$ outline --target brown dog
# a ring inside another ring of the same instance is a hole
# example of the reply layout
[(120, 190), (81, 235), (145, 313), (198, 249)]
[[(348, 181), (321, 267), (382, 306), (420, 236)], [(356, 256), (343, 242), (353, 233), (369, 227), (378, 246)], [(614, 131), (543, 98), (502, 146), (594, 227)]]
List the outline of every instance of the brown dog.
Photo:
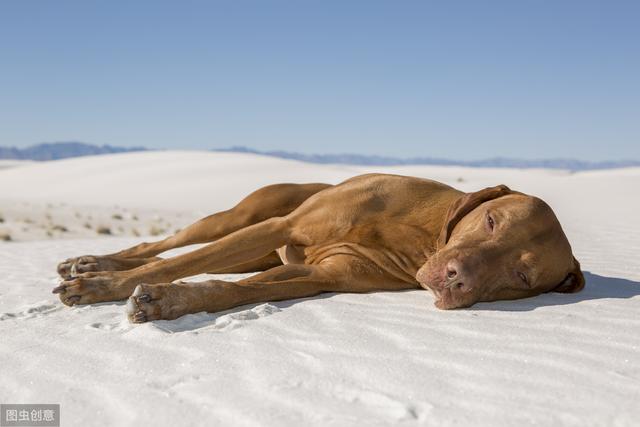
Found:
[[(282, 184), (265, 187), (251, 194), (232, 209), (212, 215), (159, 242), (142, 244), (108, 256), (86, 256), (68, 260), (58, 265), (58, 272), (66, 280), (53, 290), (67, 306), (130, 298), (127, 305), (130, 321), (137, 322), (159, 319), (174, 319), (187, 313), (220, 311), (244, 304), (314, 296), (322, 292), (361, 292), (425, 288), (434, 292), (437, 308), (446, 309), (470, 306), (476, 302), (529, 297), (545, 292), (576, 292), (584, 287), (584, 278), (566, 237), (551, 208), (540, 199), (513, 191), (503, 185), (465, 194), (446, 185), (429, 180), (395, 175), (370, 174), (355, 177), (335, 186), (324, 184)], [(237, 282), (214, 280), (196, 283), (170, 283), (177, 279), (203, 273), (240, 273), (267, 270)], [(156, 258), (161, 252), (187, 244), (214, 242), (187, 254), (167, 259)]]

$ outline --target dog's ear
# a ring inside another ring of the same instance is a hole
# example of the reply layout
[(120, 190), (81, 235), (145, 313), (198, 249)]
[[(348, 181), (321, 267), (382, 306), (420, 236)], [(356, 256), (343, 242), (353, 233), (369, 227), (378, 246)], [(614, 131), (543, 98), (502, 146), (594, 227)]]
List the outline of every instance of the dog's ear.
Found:
[(562, 282), (550, 291), (556, 292), (565, 293), (573, 293), (578, 292), (584, 288), (585, 284), (585, 279), (580, 267), (580, 263), (574, 257), (573, 260), (574, 265), (573, 269), (565, 278)]
[(461, 219), (474, 209), (484, 202), (492, 200), (513, 193), (506, 185), (499, 185), (494, 187), (490, 187), (471, 193), (467, 193), (452, 203), (448, 210), (445, 222), (440, 232), (438, 240), (438, 248), (443, 247), (448, 241), (454, 228)]

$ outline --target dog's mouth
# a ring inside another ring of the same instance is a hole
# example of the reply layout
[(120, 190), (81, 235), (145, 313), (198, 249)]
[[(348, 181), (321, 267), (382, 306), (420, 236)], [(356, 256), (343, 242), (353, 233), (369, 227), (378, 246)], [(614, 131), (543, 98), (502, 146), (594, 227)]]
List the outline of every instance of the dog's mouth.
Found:
[(450, 308), (452, 302), (451, 299), (451, 295), (447, 288), (439, 289), (434, 287), (426, 286), (432, 293), (435, 299), (434, 304), (437, 308), (442, 309), (446, 309)]
[(442, 297), (442, 292), (441, 290), (434, 287), (430, 286), (426, 284), (423, 284), (423, 287), (426, 287), (429, 291), (430, 290), (437, 300), (440, 300)]
[(436, 296), (436, 300), (438, 300), (442, 299), (442, 291), (438, 290), (440, 289), (433, 288), (429, 288), (429, 289), (435, 298)]
[(439, 289), (428, 287), (432, 294), (435, 299), (435, 301), (433, 302), (436, 307), (441, 304), (442, 304), (443, 297), (442, 293), (444, 293)]
[(438, 269), (428, 268), (424, 266), (417, 272), (416, 278), (421, 287), (432, 292), (436, 299), (436, 300), (440, 300), (443, 295), (444, 286), (439, 286), (438, 282), (442, 279), (439, 274), (437, 274)]
[(445, 298), (445, 293), (446, 289), (444, 288), (438, 287), (435, 285), (431, 285), (430, 283), (424, 282), (420, 282), (420, 285), (425, 289), (431, 292), (435, 299), (435, 304), (438, 305), (438, 303), (442, 303), (444, 298)]
[(464, 295), (460, 295), (452, 291), (451, 286), (439, 286), (435, 284), (427, 282), (420, 282), (421, 286), (432, 293), (435, 299), (434, 304), (437, 308), (444, 310), (467, 306), (471, 305), (471, 303)]

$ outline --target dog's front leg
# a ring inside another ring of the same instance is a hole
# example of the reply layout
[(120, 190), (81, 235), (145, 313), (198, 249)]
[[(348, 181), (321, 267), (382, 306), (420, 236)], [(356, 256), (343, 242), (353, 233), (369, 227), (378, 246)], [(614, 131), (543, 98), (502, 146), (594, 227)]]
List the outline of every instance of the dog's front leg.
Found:
[(127, 315), (134, 324), (159, 319), (174, 319), (186, 314), (200, 312), (215, 312), (246, 304), (300, 298), (314, 296), (324, 292), (365, 292), (379, 290), (392, 290), (415, 288), (414, 283), (401, 283), (396, 279), (386, 275), (369, 263), (350, 256), (336, 256), (328, 262), (317, 265), (285, 265), (277, 267), (238, 282), (228, 282), (216, 280), (193, 283), (142, 284), (137, 287), (127, 303)]
[(217, 312), (245, 304), (314, 296), (324, 291), (335, 290), (335, 281), (331, 273), (319, 266), (297, 265), (282, 265), (239, 282), (230, 282), (215, 280), (202, 282), (154, 284), (144, 284), (138, 285), (127, 303), (127, 314), (131, 322), (138, 323), (160, 319), (174, 319), (186, 314), (201, 312)]

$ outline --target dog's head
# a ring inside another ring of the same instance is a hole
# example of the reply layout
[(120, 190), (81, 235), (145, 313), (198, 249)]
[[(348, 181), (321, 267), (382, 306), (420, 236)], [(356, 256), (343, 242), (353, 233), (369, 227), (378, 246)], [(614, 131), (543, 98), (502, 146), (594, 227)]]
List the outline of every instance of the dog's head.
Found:
[(464, 195), (451, 205), (439, 237), (437, 250), (419, 270), (416, 277), (422, 286), (433, 291), (437, 299), (435, 305), (442, 310), (470, 306), (477, 302), (524, 298), (551, 291), (562, 292), (577, 292), (584, 287), (584, 278), (578, 262), (572, 254), (571, 247), (552, 209), (541, 199), (513, 191), (504, 185), (500, 185)]

